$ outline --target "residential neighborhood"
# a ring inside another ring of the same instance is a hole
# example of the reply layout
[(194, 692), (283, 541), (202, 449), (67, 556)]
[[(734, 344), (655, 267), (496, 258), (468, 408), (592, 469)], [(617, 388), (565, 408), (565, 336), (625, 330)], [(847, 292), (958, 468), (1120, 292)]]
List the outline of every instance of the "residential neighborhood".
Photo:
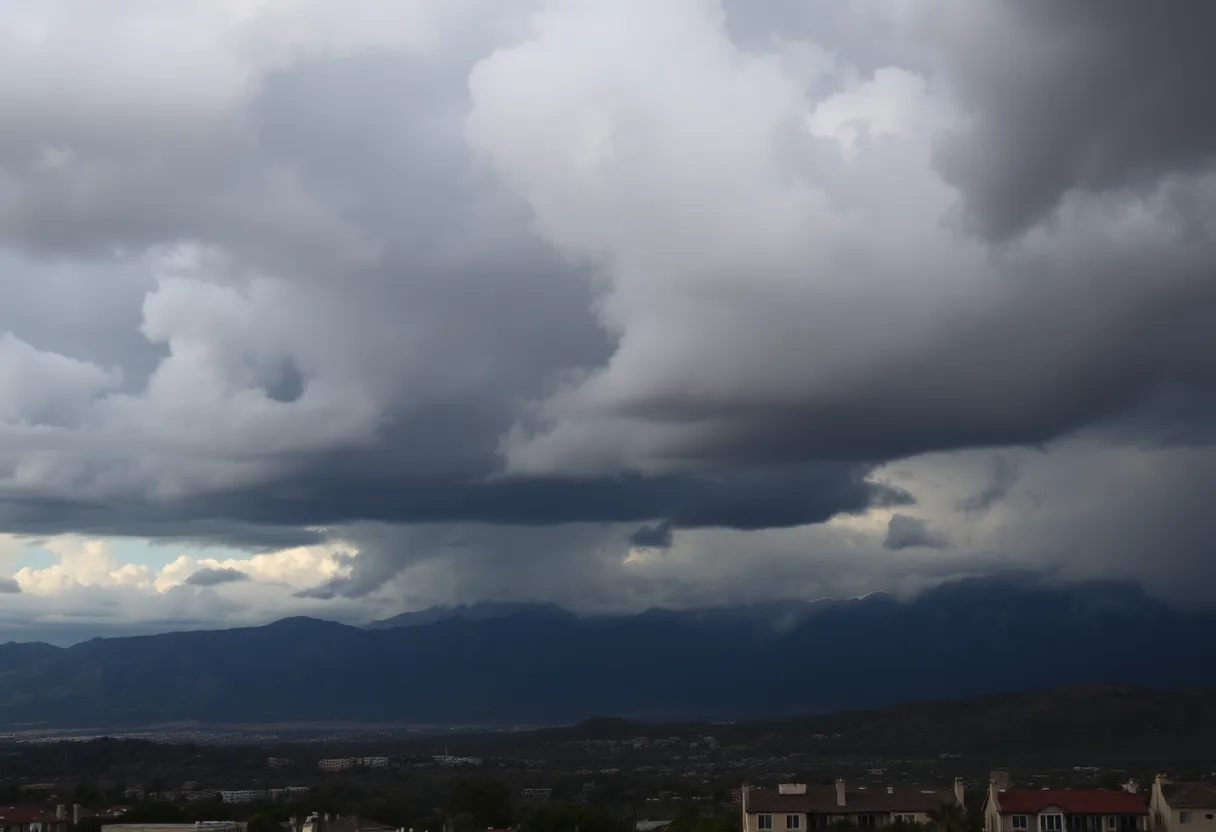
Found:
[(964, 806), (963, 781), (956, 780), (952, 788), (919, 788), (903, 786), (849, 788), (843, 779), (838, 779), (834, 786), (809, 786), (805, 784), (780, 784), (775, 792), (754, 789), (747, 783), (742, 788), (743, 832), (773, 832), (777, 830), (819, 830), (841, 823), (853, 824), (861, 828), (887, 826), (897, 822), (912, 823), (927, 823), (934, 812), (945, 806)]
[[(983, 796), (981, 811), (983, 832), (1216, 832), (1216, 783), (1200, 781), (1173, 781), (1164, 775), (1157, 776), (1146, 794), (1134, 779), (1117, 788), (1099, 789), (1020, 787), (1011, 783), (1007, 772), (994, 771)], [(966, 813), (967, 799), (962, 778), (956, 778), (951, 786), (867, 785), (851, 786), (839, 778), (833, 786), (783, 782), (772, 790), (746, 783), (740, 789), (742, 832), (793, 832), (847, 826), (863, 829), (893, 826), (928, 825), (942, 826), (944, 818), (956, 812)]]

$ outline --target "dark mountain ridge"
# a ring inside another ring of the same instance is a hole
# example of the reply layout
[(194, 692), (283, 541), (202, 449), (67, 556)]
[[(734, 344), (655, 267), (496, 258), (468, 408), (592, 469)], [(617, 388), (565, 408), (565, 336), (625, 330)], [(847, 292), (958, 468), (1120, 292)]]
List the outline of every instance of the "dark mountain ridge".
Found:
[(110, 727), (190, 720), (215, 723), (337, 720), (459, 724), (567, 723), (598, 713), (667, 720), (774, 717), (1084, 683), (1122, 683), (1164, 688), (1216, 684), (1216, 667), (1196, 660), (1196, 647), (1216, 643), (1216, 616), (1184, 615), (1126, 586), (1102, 583), (1062, 586), (983, 580), (944, 585), (904, 604), (888, 596), (751, 610), (659, 611), (620, 617), (581, 617), (547, 608), (510, 610), (497, 617), (445, 617), (430, 623), (371, 630), (309, 619), (289, 619), (261, 627), (92, 640), (67, 648), (11, 644), (0, 647), (0, 723)]

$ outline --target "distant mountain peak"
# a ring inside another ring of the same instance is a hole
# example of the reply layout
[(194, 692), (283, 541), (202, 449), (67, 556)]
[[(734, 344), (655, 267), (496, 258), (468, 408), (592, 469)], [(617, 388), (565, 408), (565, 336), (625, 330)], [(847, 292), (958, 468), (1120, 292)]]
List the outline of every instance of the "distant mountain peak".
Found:
[(292, 616), (279, 619), (266, 625), (261, 629), (270, 628), (280, 630), (326, 630), (349, 629), (349, 625), (335, 621), (306, 616)]

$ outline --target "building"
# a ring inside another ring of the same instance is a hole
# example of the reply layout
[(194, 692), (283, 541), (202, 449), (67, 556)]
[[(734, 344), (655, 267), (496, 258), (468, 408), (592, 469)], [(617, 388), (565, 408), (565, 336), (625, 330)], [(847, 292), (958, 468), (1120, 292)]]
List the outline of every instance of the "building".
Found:
[(780, 784), (776, 792), (754, 789), (745, 783), (741, 790), (743, 832), (789, 832), (824, 829), (837, 822), (846, 821), (863, 828), (884, 827), (899, 821), (923, 823), (929, 819), (929, 813), (945, 806), (963, 804), (963, 783), (956, 779), (953, 789), (925, 788), (902, 786), (859, 787), (848, 789), (844, 780), (837, 780), (835, 786), (808, 786), (804, 784)]
[(1216, 783), (1202, 782), (1174, 782), (1159, 774), (1154, 780), (1150, 801), (1150, 818), (1153, 832), (1216, 832)]
[(266, 800), (270, 797), (270, 792), (264, 790), (220, 790), (219, 793), (223, 803), (232, 804), (237, 804), (248, 803)]
[(397, 832), (394, 827), (382, 822), (367, 818), (354, 815), (346, 816), (331, 816), (327, 814), (322, 815), (315, 813), (301, 823), (298, 819), (294, 819), (283, 825), (285, 832)]
[(347, 770), (355, 767), (357, 763), (356, 758), (335, 758), (331, 759), (323, 759), (319, 761), (318, 766), (319, 770), (333, 772)]
[(51, 813), (40, 807), (19, 806), (17, 807), (0, 807), (0, 832), (67, 832), (70, 821), (62, 807), (58, 811)]
[(482, 763), (482, 758), (478, 757), (464, 756), (455, 756), (454, 755), (437, 755), (433, 757), (433, 761), (440, 766), (456, 767), (465, 766), (480, 766)]
[(1015, 789), (1007, 787), (1007, 778), (993, 776), (984, 803), (985, 832), (1144, 832), (1147, 828), (1148, 808), (1139, 795), (1126, 789), (1100, 790), (1044, 789)]
[(149, 823), (145, 824), (135, 823), (106, 824), (101, 827), (102, 832), (245, 832), (247, 824), (242, 822), (230, 821), (213, 821), (209, 822), (185, 823)]

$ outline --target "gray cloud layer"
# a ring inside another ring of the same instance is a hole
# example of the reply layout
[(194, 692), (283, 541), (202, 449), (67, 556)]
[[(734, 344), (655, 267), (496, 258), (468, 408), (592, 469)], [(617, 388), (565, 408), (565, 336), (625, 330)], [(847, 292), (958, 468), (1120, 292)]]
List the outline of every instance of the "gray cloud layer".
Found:
[(887, 534), (883, 544), (886, 549), (897, 551), (905, 549), (920, 547), (938, 549), (949, 547), (949, 541), (947, 537), (930, 529), (924, 520), (903, 514), (893, 514), (889, 521)]
[(250, 576), (245, 572), (234, 568), (203, 568), (189, 575), (185, 580), (185, 584), (193, 586), (206, 587), (242, 582), (250, 580)]
[[(271, 4), (254, 13), (233, 2), (102, 7), (79, 0), (53, 0), (32, 11), (0, 11), (0, 97), (10, 127), (0, 132), (0, 530), (45, 534), (66, 531), (219, 541), (264, 548), (320, 542), (324, 527), (357, 526), (367, 538), (364, 556), (314, 594), (362, 597), (427, 560), (437, 541), (368, 533), (371, 523), (537, 527), (605, 523), (631, 528), (611, 545), (671, 549), (678, 530), (786, 528), (913, 502), (907, 489), (869, 476), (884, 463), (926, 452), (1040, 444), (1100, 432), (1112, 445), (1210, 442), (1216, 315), (1216, 126), (1208, 106), (1210, 4), (1183, 2), (1167, 16), (1140, 3), (995, 0), (830, 3), (679, 0), (384, 2)], [(890, 549), (944, 547), (936, 522), (895, 514), (886, 537)], [(1018, 483), (1018, 468), (996, 468), (990, 484), (960, 503), (979, 523)]]

